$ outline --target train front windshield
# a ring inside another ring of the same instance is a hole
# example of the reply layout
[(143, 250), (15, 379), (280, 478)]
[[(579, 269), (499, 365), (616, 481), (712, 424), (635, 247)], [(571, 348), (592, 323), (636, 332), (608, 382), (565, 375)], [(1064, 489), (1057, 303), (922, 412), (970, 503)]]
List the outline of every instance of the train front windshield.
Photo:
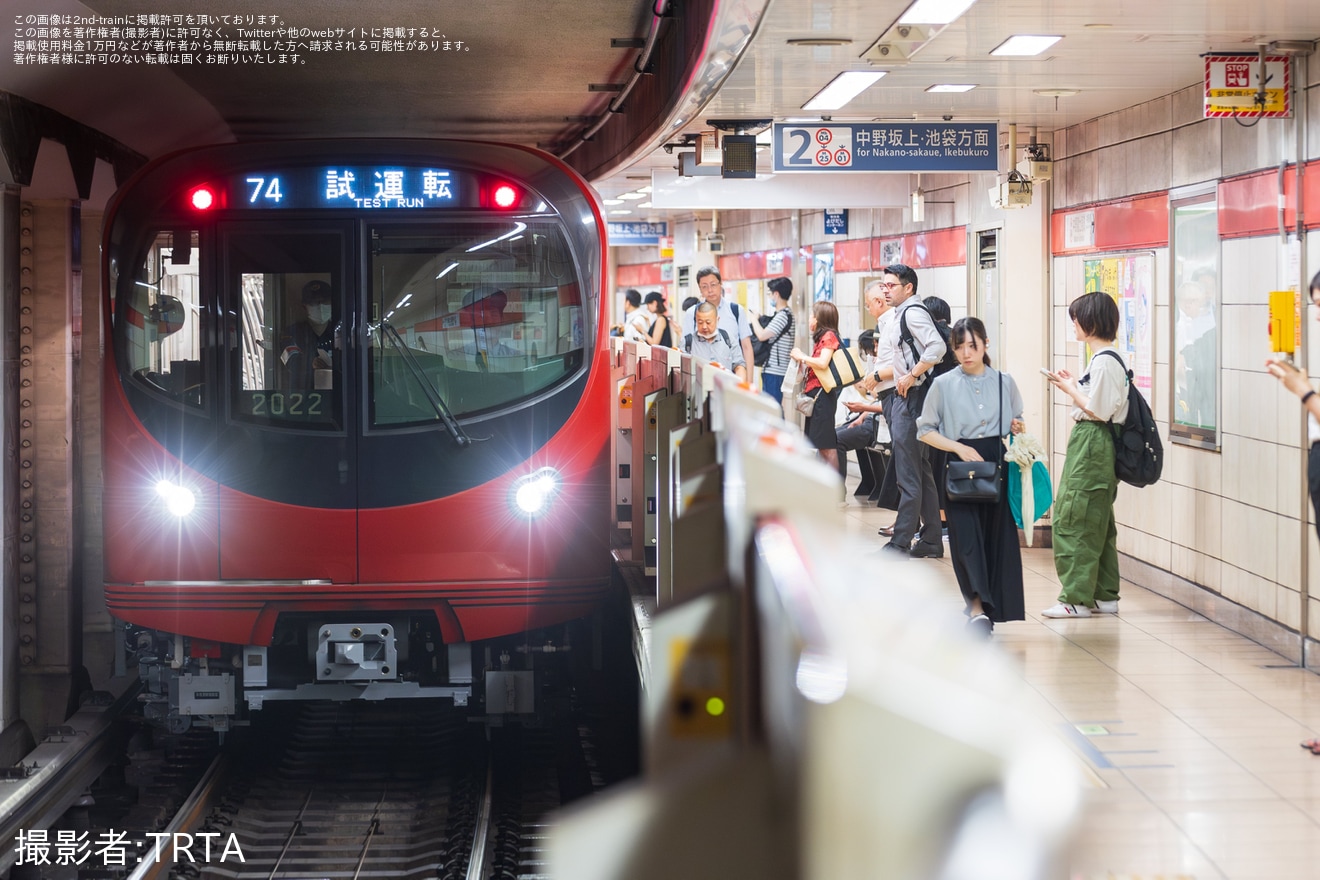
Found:
[[(533, 398), (577, 372), (584, 363), (587, 318), (572, 254), (557, 218), (441, 216), (419, 223), (312, 223), (290, 228), (263, 220), (222, 222), (210, 228), (159, 228), (145, 237), (146, 251), (131, 277), (121, 280), (114, 328), (123, 371), (152, 399), (166, 398), (192, 410), (206, 410), (224, 400), (231, 419), (325, 432), (344, 429), (348, 382), (363, 390), (368, 430), (442, 422), (445, 408), (455, 417), (500, 410)], [(215, 297), (208, 297), (207, 278), (218, 278)], [(225, 340), (219, 351), (209, 350), (212, 338)]]
[(554, 384), (581, 365), (584, 334), (582, 304), (571, 260), (556, 226), (524, 220), (465, 224), (460, 228), (381, 228), (372, 230), (370, 260), (370, 418), (373, 426), (435, 421), (438, 407), (445, 406), (460, 415), (523, 400)]

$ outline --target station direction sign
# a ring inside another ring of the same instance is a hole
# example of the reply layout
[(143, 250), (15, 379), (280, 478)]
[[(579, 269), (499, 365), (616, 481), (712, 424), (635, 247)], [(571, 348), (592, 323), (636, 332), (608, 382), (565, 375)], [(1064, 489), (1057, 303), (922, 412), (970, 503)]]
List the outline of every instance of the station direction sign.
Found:
[(1258, 102), (1261, 91), (1261, 66), (1259, 56), (1254, 52), (1204, 55), (1204, 117), (1279, 118), (1291, 117), (1291, 74), (1292, 66), (1288, 57), (1267, 55), (1264, 60), (1264, 104)]
[(663, 239), (668, 237), (668, 222), (607, 222), (608, 243), (612, 246), (637, 246), (660, 245)]
[(826, 208), (824, 212), (824, 230), (826, 234), (837, 235), (846, 235), (848, 231), (848, 209)]
[(873, 122), (846, 124), (823, 123), (819, 124), (777, 123), (773, 127), (774, 170), (778, 172), (801, 171), (866, 171), (919, 172), (998, 171), (998, 140), (996, 123), (961, 123)]

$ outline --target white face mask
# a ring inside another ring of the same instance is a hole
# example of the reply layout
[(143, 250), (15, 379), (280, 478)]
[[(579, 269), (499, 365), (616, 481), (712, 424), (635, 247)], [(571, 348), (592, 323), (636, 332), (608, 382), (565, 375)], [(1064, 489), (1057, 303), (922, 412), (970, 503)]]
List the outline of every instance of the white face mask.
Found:
[(309, 320), (314, 324), (327, 324), (331, 321), (332, 307), (328, 304), (321, 304), (319, 305), (307, 305), (306, 307)]

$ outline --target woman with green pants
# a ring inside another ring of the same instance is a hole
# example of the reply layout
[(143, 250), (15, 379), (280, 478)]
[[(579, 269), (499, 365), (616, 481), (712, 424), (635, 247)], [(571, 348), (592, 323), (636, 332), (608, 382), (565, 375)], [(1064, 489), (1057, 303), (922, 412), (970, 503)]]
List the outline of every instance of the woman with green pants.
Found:
[(1093, 353), (1086, 372), (1077, 382), (1066, 369), (1047, 375), (1051, 384), (1072, 398), (1074, 427), (1068, 442), (1065, 465), (1054, 504), (1052, 536), (1056, 570), (1061, 583), (1059, 603), (1041, 612), (1045, 618), (1085, 618), (1097, 613), (1118, 614), (1119, 577), (1114, 506), (1117, 491), (1113, 423), (1122, 423), (1127, 417), (1127, 375), (1122, 357), (1100, 356), (1104, 350), (1113, 350), (1120, 317), (1115, 300), (1103, 292), (1090, 292), (1073, 301), (1069, 310), (1077, 340), (1086, 343)]

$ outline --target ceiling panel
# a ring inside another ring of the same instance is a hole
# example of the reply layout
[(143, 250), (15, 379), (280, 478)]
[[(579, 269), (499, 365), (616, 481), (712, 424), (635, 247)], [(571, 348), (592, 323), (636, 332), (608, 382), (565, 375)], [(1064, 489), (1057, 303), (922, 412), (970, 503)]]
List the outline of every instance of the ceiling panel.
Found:
[[(558, 143), (602, 111), (611, 94), (587, 91), (591, 83), (623, 82), (637, 50), (610, 48), (610, 38), (643, 36), (650, 20), (652, 0), (548, 0), (535, 4), (496, 0), (461, 5), (422, 0), (348, 4), (340, 0), (228, 0), (223, 4), (187, 4), (193, 11), (245, 15), (278, 14), (288, 23), (309, 27), (428, 27), (472, 47), (463, 53), (387, 56), (377, 53), (327, 53), (291, 67), (29, 67), (14, 64), (9, 50), (0, 61), (0, 86), (94, 126), (149, 156), (186, 144), (232, 139), (328, 135), (467, 136), (534, 144)], [(1209, 50), (1253, 50), (1261, 42), (1320, 38), (1320, 0), (980, 0), (905, 63), (885, 68), (889, 75), (831, 117), (837, 121), (916, 119), (994, 120), (1049, 132), (1195, 85), (1201, 81), (1201, 54)], [(907, 7), (907, 0), (774, 0), (733, 72), (686, 132), (696, 132), (706, 118), (801, 118), (803, 103), (844, 69), (872, 69), (862, 55)], [(0, 0), (0, 12), (8, 22), (35, 12), (160, 13), (180, 4), (157, 0)], [(1056, 33), (1063, 37), (1040, 59), (1001, 59), (987, 54), (1007, 36), (1027, 32)], [(676, 156), (657, 150), (627, 171), (598, 182), (606, 197), (637, 186), (653, 167), (674, 167)], [(924, 89), (942, 82), (973, 83), (978, 88), (962, 94), (929, 94)], [(789, 39), (846, 39), (844, 45), (800, 47)], [(1041, 96), (1037, 90), (1075, 90), (1067, 97)], [(674, 0), (675, 22), (682, 21), (684, 2)]]
[[(1320, 3), (1315, 0), (1263, 0), (1245, 3), (1216, 0), (1119, 0), (1112, 2), (1061, 0), (981, 0), (919, 50), (907, 64), (871, 65), (861, 57), (908, 6), (908, 0), (825, 2), (814, 0), (775, 0), (746, 56), (702, 115), (706, 119), (807, 117), (801, 106), (843, 69), (884, 69), (888, 74), (846, 107), (828, 114), (834, 121), (895, 120), (990, 120), (1048, 131), (1063, 128), (1201, 83), (1205, 51), (1255, 51), (1262, 41), (1320, 39)], [(1015, 33), (1059, 34), (1063, 38), (1039, 58), (1005, 59), (989, 55), (990, 50)], [(929, 94), (925, 90), (936, 83), (972, 83), (978, 88), (966, 93)], [(788, 39), (847, 38), (846, 46), (794, 47)], [(627, 185), (617, 178), (600, 183), (607, 196)], [(1071, 90), (1077, 93), (1066, 97), (1041, 96), (1036, 90)], [(674, 159), (660, 154), (649, 160), (651, 166), (673, 166)]]

